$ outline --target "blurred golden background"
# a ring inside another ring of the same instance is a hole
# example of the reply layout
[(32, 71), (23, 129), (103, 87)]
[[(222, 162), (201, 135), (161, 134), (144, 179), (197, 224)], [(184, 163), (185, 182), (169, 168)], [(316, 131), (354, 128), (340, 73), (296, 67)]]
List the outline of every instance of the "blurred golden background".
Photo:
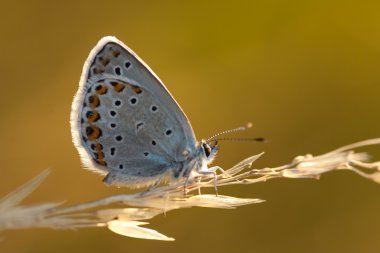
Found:
[[(16, 1), (3, 2), (0, 19), (1, 35), (0, 131), (1, 197), (46, 169), (51, 167), (52, 173), (40, 188), (27, 199), (26, 204), (66, 200), (69, 205), (129, 190), (103, 186), (100, 177), (81, 168), (79, 157), (71, 141), (69, 118), (72, 98), (76, 91), (83, 64), (93, 46), (105, 35), (115, 35), (137, 53), (163, 81), (189, 117), (198, 139), (208, 137), (214, 133), (253, 121), (253, 130), (233, 136), (265, 136), (269, 143), (223, 143), (216, 164), (227, 168), (246, 157), (263, 151), (267, 154), (255, 164), (257, 168), (282, 165), (289, 162), (294, 156), (310, 153), (317, 155), (350, 143), (379, 136), (380, 50), (380, 1), (283, 1), (279, 0), (237, 1)], [(1, 234), (0, 251), (10, 253), (33, 252), (103, 252), (247, 252), (378, 252), (380, 236), (380, 186), (348, 172), (341, 171), (324, 175), (319, 181), (280, 179), (249, 186), (222, 187), (219, 194), (267, 199), (266, 203), (230, 210), (197, 208), (174, 211), (152, 220), (150, 227), (175, 238), (176, 242), (158, 242), (123, 237), (101, 228), (70, 231), (37, 230), (6, 231)], [(378, 147), (365, 150), (380, 158)]]

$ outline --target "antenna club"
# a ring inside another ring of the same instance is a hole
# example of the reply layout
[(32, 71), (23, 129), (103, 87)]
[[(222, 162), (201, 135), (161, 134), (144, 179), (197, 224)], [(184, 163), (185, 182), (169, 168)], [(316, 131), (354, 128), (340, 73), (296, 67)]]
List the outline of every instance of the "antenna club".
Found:
[(252, 122), (248, 122), (245, 126), (246, 129), (252, 128), (253, 125)]

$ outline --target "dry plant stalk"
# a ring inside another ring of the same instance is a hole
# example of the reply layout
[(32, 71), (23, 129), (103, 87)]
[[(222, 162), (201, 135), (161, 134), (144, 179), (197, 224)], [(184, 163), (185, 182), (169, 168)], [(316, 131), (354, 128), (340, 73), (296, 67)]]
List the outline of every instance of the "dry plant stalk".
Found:
[[(158, 215), (176, 209), (191, 207), (227, 208), (235, 208), (239, 206), (264, 202), (264, 200), (247, 198), (237, 198), (229, 196), (201, 194), (199, 188), (214, 187), (214, 177), (200, 177), (199, 181), (194, 180), (186, 186), (187, 194), (184, 194), (184, 181), (149, 189), (148, 191), (125, 195), (115, 195), (93, 201), (66, 207), (62, 207), (62, 202), (47, 203), (30, 206), (20, 206), (21, 201), (29, 195), (47, 176), (50, 171), (44, 171), (38, 176), (17, 190), (9, 194), (0, 200), (0, 230), (30, 228), (44, 228), (67, 229), (86, 227), (107, 227), (114, 232), (126, 236), (137, 238), (171, 241), (175, 238), (168, 237), (156, 231), (140, 226), (148, 224), (145, 220), (151, 219)], [(370, 156), (365, 153), (354, 153), (354, 149), (366, 146), (380, 144), (380, 137), (355, 143), (318, 156), (306, 155), (297, 157), (290, 163), (279, 167), (258, 169), (248, 169), (263, 153), (247, 158), (231, 168), (217, 175), (218, 187), (236, 184), (250, 184), (266, 181), (273, 178), (313, 178), (317, 179), (324, 173), (335, 170), (350, 170), (367, 179), (380, 183), (380, 162), (368, 162)], [(119, 208), (111, 208), (110, 206), (115, 203), (131, 207)]]

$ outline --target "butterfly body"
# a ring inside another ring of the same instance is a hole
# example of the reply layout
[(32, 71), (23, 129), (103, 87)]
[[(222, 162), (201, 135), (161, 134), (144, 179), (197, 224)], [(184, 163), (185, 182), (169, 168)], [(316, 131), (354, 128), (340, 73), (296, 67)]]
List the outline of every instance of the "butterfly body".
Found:
[(163, 178), (178, 180), (189, 177), (192, 172), (197, 173), (207, 172), (207, 165), (214, 157), (217, 145), (211, 146), (205, 141), (197, 142), (191, 126), (186, 116), (160, 80), (146, 64), (131, 50), (125, 45), (114, 37), (105, 37), (99, 41), (97, 45), (91, 52), (84, 65), (79, 87), (72, 106), (71, 119), (71, 125), (73, 140), (80, 154), (83, 166), (106, 176), (104, 181), (109, 184), (122, 186), (137, 187), (151, 185)]

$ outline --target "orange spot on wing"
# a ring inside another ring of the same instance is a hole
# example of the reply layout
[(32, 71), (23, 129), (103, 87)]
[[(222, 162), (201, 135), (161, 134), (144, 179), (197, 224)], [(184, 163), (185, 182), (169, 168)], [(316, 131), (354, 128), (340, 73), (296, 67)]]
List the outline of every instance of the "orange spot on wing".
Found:
[(111, 84), (114, 88), (114, 89), (116, 92), (120, 92), (124, 90), (125, 86), (124, 84), (117, 82), (111, 82)]
[(99, 164), (105, 166), (107, 166), (107, 164), (104, 160), (100, 161), (101, 160), (94, 160)]
[(95, 149), (98, 153), (99, 152), (103, 150), (103, 146), (99, 143), (96, 143), (95, 145)]
[(90, 96), (88, 100), (89, 100), (89, 103), (92, 108), (94, 108), (98, 106), (99, 106), (100, 102), (100, 100), (98, 96), (97, 95), (93, 95), (91, 96)]
[(100, 115), (97, 111), (93, 110), (95, 111), (90, 111), (86, 114), (87, 118), (90, 123), (96, 122), (100, 117)]
[(103, 146), (99, 143), (98, 142), (95, 146), (96, 162), (104, 166), (106, 165), (106, 162), (104, 160), (104, 153), (102, 152)]
[(102, 133), (101, 129), (94, 125), (90, 125), (90, 126), (86, 128), (86, 133), (89, 140), (94, 140), (98, 139), (101, 135)]
[(114, 50), (113, 49), (112, 54), (114, 57), (118, 57), (120, 55), (120, 51), (116, 50)]
[(111, 60), (105, 57), (100, 57), (99, 59), (101, 64), (104, 66), (108, 65), (108, 64), (110, 61)]
[(93, 69), (93, 73), (96, 74), (101, 74), (105, 71), (97, 67)]
[(105, 85), (98, 85), (95, 89), (97, 93), (101, 95), (106, 93), (108, 89)]
[(132, 89), (136, 94), (140, 94), (142, 91), (140, 87), (133, 85), (132, 84)]
[(98, 158), (97, 157), (98, 162), (104, 162), (104, 153), (100, 151), (97, 153), (99, 155), (97, 156)]

